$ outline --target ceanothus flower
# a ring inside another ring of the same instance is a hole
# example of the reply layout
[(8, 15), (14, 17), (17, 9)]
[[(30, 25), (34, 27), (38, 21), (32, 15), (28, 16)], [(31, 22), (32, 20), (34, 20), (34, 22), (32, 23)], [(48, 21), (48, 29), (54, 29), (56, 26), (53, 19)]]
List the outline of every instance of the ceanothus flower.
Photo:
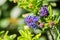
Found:
[(42, 6), (44, 7), (41, 7), (40, 11), (39, 9), (40, 16), (44, 17), (48, 16), (49, 12), (48, 14), (48, 10), (46, 6)]
[(32, 15), (31, 16), (27, 16), (24, 20), (25, 23), (29, 26), (35, 28), (37, 26), (36, 23), (36, 21), (37, 23), (39, 19), (40, 18)]

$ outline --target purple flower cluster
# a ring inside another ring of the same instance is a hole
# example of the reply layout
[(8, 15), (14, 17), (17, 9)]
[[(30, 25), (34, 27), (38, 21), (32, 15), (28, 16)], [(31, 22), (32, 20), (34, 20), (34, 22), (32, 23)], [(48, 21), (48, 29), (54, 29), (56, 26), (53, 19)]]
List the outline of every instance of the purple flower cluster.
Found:
[(36, 21), (37, 23), (39, 19), (40, 18), (32, 15), (31, 16), (27, 16), (24, 20), (25, 23), (29, 26), (35, 28), (37, 26), (36, 23)]
[(46, 6), (42, 6), (44, 7), (41, 7), (40, 11), (39, 9), (40, 16), (44, 17), (48, 16), (48, 11)]

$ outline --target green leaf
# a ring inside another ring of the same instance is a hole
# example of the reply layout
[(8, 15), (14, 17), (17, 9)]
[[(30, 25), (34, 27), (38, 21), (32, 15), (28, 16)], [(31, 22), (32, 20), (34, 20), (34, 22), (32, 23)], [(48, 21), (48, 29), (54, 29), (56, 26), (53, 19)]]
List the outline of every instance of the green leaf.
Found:
[(41, 35), (41, 33), (37, 34), (34, 38), (33, 36), (32, 40), (38, 40)]
[[(41, 33), (35, 35), (37, 36), (35, 36), (32, 34), (31, 33), (29, 30), (23, 30), (25, 31), (21, 30), (19, 32), (21, 36), (18, 37), (17, 40), (38, 40), (41, 35)], [(34, 37), (33, 38), (33, 36), (34, 36)]]
[(45, 36), (42, 36), (42, 38), (41, 36), (39, 40), (47, 40)]
[(7, 31), (4, 36), (4, 39), (8, 37), (8, 34), (7, 36), (8, 32), (9, 31)]
[(14, 39), (16, 36), (16, 34), (11, 35), (10, 36), (9, 35), (10, 39)]
[(60, 16), (54, 20), (54, 23), (57, 24), (60, 20)]
[(60, 33), (57, 38), (57, 40), (60, 40)]
[[(42, 0), (28, 0), (22, 1), (24, 0), (18, 0), (18, 2), (17, 2), (19, 7), (24, 8), (24, 9), (34, 13), (38, 13), (37, 12), (42, 4)], [(30, 7), (29, 9), (31, 3), (32, 5), (31, 9)]]
[(51, 5), (49, 5), (48, 8), (50, 19), (52, 18), (53, 12)]
[(1, 30), (0, 35), (4, 33), (4, 31), (2, 31)]

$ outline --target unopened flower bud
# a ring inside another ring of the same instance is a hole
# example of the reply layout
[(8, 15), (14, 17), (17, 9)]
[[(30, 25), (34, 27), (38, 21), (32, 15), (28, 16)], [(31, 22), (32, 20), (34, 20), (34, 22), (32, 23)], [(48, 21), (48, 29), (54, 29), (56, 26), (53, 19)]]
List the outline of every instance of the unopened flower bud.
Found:
[(28, 6), (29, 8), (33, 8), (31, 7), (34, 5), (30, 4)]
[(41, 22), (39, 26), (40, 26), (40, 28), (44, 27), (44, 22)]
[(49, 25), (50, 23), (50, 27), (54, 25), (54, 22), (52, 21), (50, 21)]

